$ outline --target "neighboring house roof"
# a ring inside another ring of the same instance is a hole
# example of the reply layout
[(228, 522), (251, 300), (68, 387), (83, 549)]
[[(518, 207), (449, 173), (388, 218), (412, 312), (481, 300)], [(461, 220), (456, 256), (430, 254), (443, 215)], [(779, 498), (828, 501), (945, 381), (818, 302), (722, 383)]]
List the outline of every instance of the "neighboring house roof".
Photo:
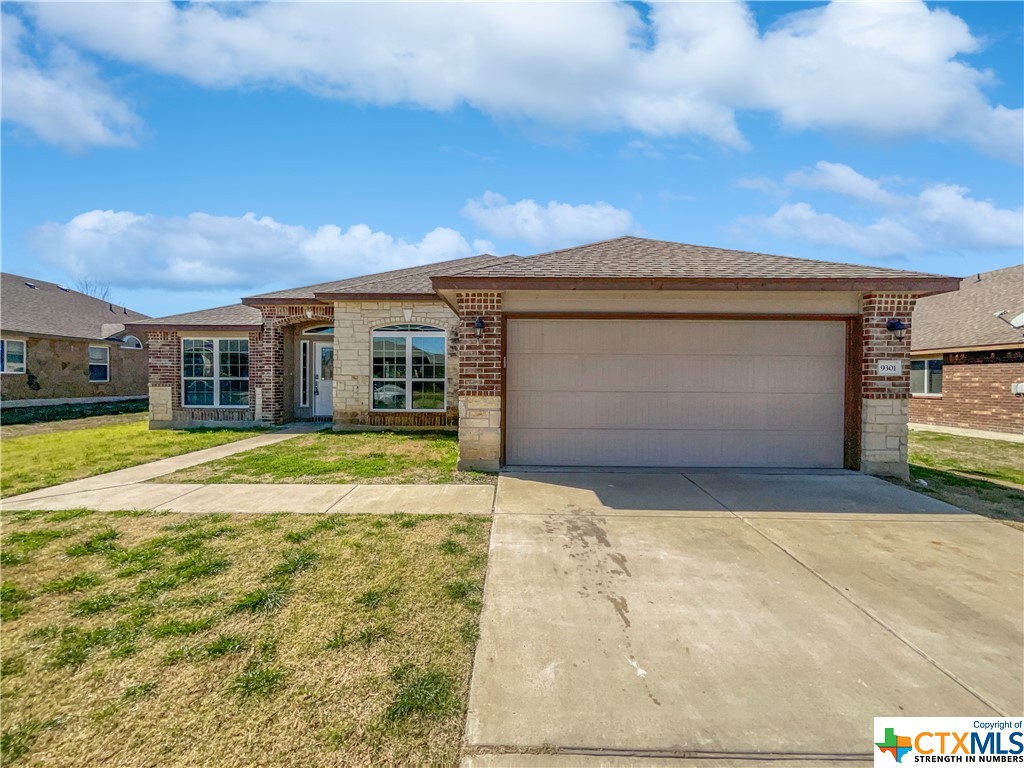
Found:
[(131, 324), (128, 330), (149, 331), (160, 330), (166, 328), (182, 329), (193, 328), (197, 330), (258, 330), (263, 326), (262, 314), (258, 308), (239, 304), (226, 306), (139, 321)]
[(127, 323), (148, 318), (148, 316), (109, 302), (49, 282), (3, 272), (0, 276), (0, 326), (3, 332), (90, 339), (109, 339), (121, 336)]
[(449, 276), (435, 276), (431, 283), (435, 289), (458, 288), (640, 288), (705, 288), (709, 289), (820, 288), (835, 290), (872, 290), (898, 287), (903, 290), (934, 291), (955, 290), (956, 279), (933, 274), (886, 268), (811, 260), (646, 239), (629, 236), (517, 259), (503, 259)]
[[(1024, 329), (1016, 329), (1007, 322), (1024, 312), (1024, 264), (963, 278), (959, 291), (919, 299), (913, 315), (911, 337), (912, 351), (950, 349), (970, 347), (1018, 346), (1024, 344)], [(1000, 312), (1005, 312), (1003, 320), (995, 315)]]
[(491, 255), (481, 255), (391, 271), (258, 295), (244, 298), (243, 303), (253, 306), (264, 304), (291, 303), (297, 300), (327, 300), (424, 297), (435, 297), (430, 280), (433, 275), (447, 275), (513, 257), (498, 257)]

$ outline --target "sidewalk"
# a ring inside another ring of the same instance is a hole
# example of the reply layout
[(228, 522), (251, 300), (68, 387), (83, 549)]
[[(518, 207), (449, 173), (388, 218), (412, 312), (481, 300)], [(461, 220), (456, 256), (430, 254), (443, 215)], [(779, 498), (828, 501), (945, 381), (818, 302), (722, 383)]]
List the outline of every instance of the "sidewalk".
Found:
[(1, 510), (41, 510), (90, 509), (98, 511), (127, 510), (163, 510), (187, 513), (238, 512), (350, 513), (379, 514), (459, 514), (490, 515), (492, 510), (495, 487), (482, 485), (234, 484), (179, 484), (146, 482), (173, 472), (253, 449), (275, 444), (315, 430), (306, 424), (276, 432), (38, 490), (0, 500)]

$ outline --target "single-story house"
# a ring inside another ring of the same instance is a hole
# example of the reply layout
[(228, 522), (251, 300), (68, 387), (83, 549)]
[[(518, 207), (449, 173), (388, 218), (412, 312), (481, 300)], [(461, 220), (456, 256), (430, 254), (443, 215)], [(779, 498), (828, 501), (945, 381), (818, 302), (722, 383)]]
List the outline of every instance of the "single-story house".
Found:
[(53, 283), (2, 272), (0, 276), (0, 397), (5, 407), (58, 405), (68, 403), (88, 403), (147, 398), (148, 371), (147, 357), (141, 335), (131, 335), (125, 328), (126, 323), (147, 319), (146, 315)]
[(152, 427), (323, 419), (340, 429), (356, 427), (458, 427), (461, 467), (493, 470), (505, 465), (617, 466), (841, 467), (906, 475), (911, 314), (918, 297), (957, 289), (958, 279), (910, 271), (833, 263), (625, 237), (528, 257), (486, 255), (248, 297), (238, 305), (133, 323), (132, 331), (147, 334), (150, 346), (150, 398)]
[(911, 380), (910, 423), (918, 424), (1020, 434), (1024, 433), (1024, 264), (966, 277), (958, 291), (924, 298), (917, 303), (913, 316), (914, 333), (911, 348)]

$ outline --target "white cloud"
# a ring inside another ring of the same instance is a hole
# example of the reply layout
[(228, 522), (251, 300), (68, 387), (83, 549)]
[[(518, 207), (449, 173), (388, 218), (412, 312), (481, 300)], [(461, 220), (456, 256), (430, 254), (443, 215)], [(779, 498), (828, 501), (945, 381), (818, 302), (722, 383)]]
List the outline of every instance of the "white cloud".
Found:
[[(166, 217), (98, 209), (79, 215), (64, 223), (49, 223), (34, 230), (29, 237), (30, 246), (43, 260), (67, 271), (73, 279), (86, 277), (118, 287), (194, 290), (236, 289), (247, 292), (284, 281), (291, 285), (307, 284), (474, 255), (477, 251), (455, 230), (438, 226), (414, 243), (360, 224), (343, 229), (331, 223), (312, 230), (250, 213), (237, 217), (193, 213), (186, 217)], [(493, 251), (493, 244), (478, 240), (474, 245), (487, 245)]]
[(3, 36), (2, 77), (2, 103), (3, 119), (32, 132), (47, 142), (72, 150), (79, 150), (87, 146), (124, 146), (133, 144), (141, 122), (128, 105), (113, 95), (107, 86), (98, 79), (93, 68), (83, 62), (67, 46), (59, 45), (49, 50), (45, 67), (37, 65), (21, 48), (27, 37), (23, 24), (15, 17), (5, 13), (2, 17)]
[(991, 201), (972, 198), (967, 188), (948, 184), (925, 185), (918, 194), (897, 194), (887, 190), (881, 180), (865, 177), (848, 166), (824, 161), (811, 168), (790, 173), (786, 178), (787, 185), (836, 193), (881, 212), (874, 220), (866, 223), (851, 221), (832, 214), (819, 212), (807, 202), (784, 204), (771, 216), (741, 218), (742, 225), (767, 231), (778, 237), (849, 250), (871, 257), (890, 257), (938, 250), (981, 251), (1021, 248), (1024, 244), (1024, 209), (1002, 209)]
[(805, 169), (787, 174), (786, 185), (829, 191), (853, 198), (862, 202), (886, 207), (899, 206), (902, 202), (900, 197), (884, 189), (880, 181), (867, 178), (846, 165), (824, 161), (819, 161), (813, 170)]
[(461, 212), (491, 235), (501, 238), (525, 241), (536, 248), (551, 248), (618, 237), (634, 230), (633, 216), (628, 210), (616, 208), (605, 202), (575, 205), (551, 201), (545, 207), (528, 198), (511, 204), (500, 194), (488, 191), (478, 200), (468, 200)]
[(836, 247), (853, 251), (869, 257), (891, 257), (920, 252), (922, 244), (916, 234), (900, 223), (885, 217), (866, 225), (852, 223), (830, 214), (817, 212), (808, 203), (802, 203), (784, 204), (772, 216), (758, 220), (761, 227), (781, 238), (808, 242), (819, 246)]
[(871, 137), (918, 137), (969, 142), (985, 152), (1019, 159), (1024, 111), (991, 104), (983, 90), (995, 80), (992, 73), (973, 68), (957, 57), (980, 48), (965, 22), (948, 11), (918, 3), (836, 3), (783, 16), (771, 29), (761, 31), (746, 5), (736, 2), (655, 4), (646, 22), (630, 4), (556, 3), (512, 4), (260, 3), (251, 5), (190, 3), (36, 4), (25, 7), (41, 29), (102, 54), (215, 88), (269, 84), (297, 87), (321, 96), (381, 105), (407, 105), (445, 111), (466, 104), (499, 118), (535, 120), (593, 130), (628, 129), (654, 136), (691, 135), (737, 149), (748, 145), (736, 122), (737, 110), (768, 111), (792, 129), (833, 129)]

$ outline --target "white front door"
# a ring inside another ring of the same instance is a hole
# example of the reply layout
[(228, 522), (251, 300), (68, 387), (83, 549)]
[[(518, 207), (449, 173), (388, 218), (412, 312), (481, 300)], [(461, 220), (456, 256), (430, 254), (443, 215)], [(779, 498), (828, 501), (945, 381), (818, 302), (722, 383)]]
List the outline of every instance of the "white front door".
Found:
[(314, 346), (313, 371), (313, 392), (314, 416), (333, 416), (333, 375), (334, 363), (333, 342), (316, 342)]

